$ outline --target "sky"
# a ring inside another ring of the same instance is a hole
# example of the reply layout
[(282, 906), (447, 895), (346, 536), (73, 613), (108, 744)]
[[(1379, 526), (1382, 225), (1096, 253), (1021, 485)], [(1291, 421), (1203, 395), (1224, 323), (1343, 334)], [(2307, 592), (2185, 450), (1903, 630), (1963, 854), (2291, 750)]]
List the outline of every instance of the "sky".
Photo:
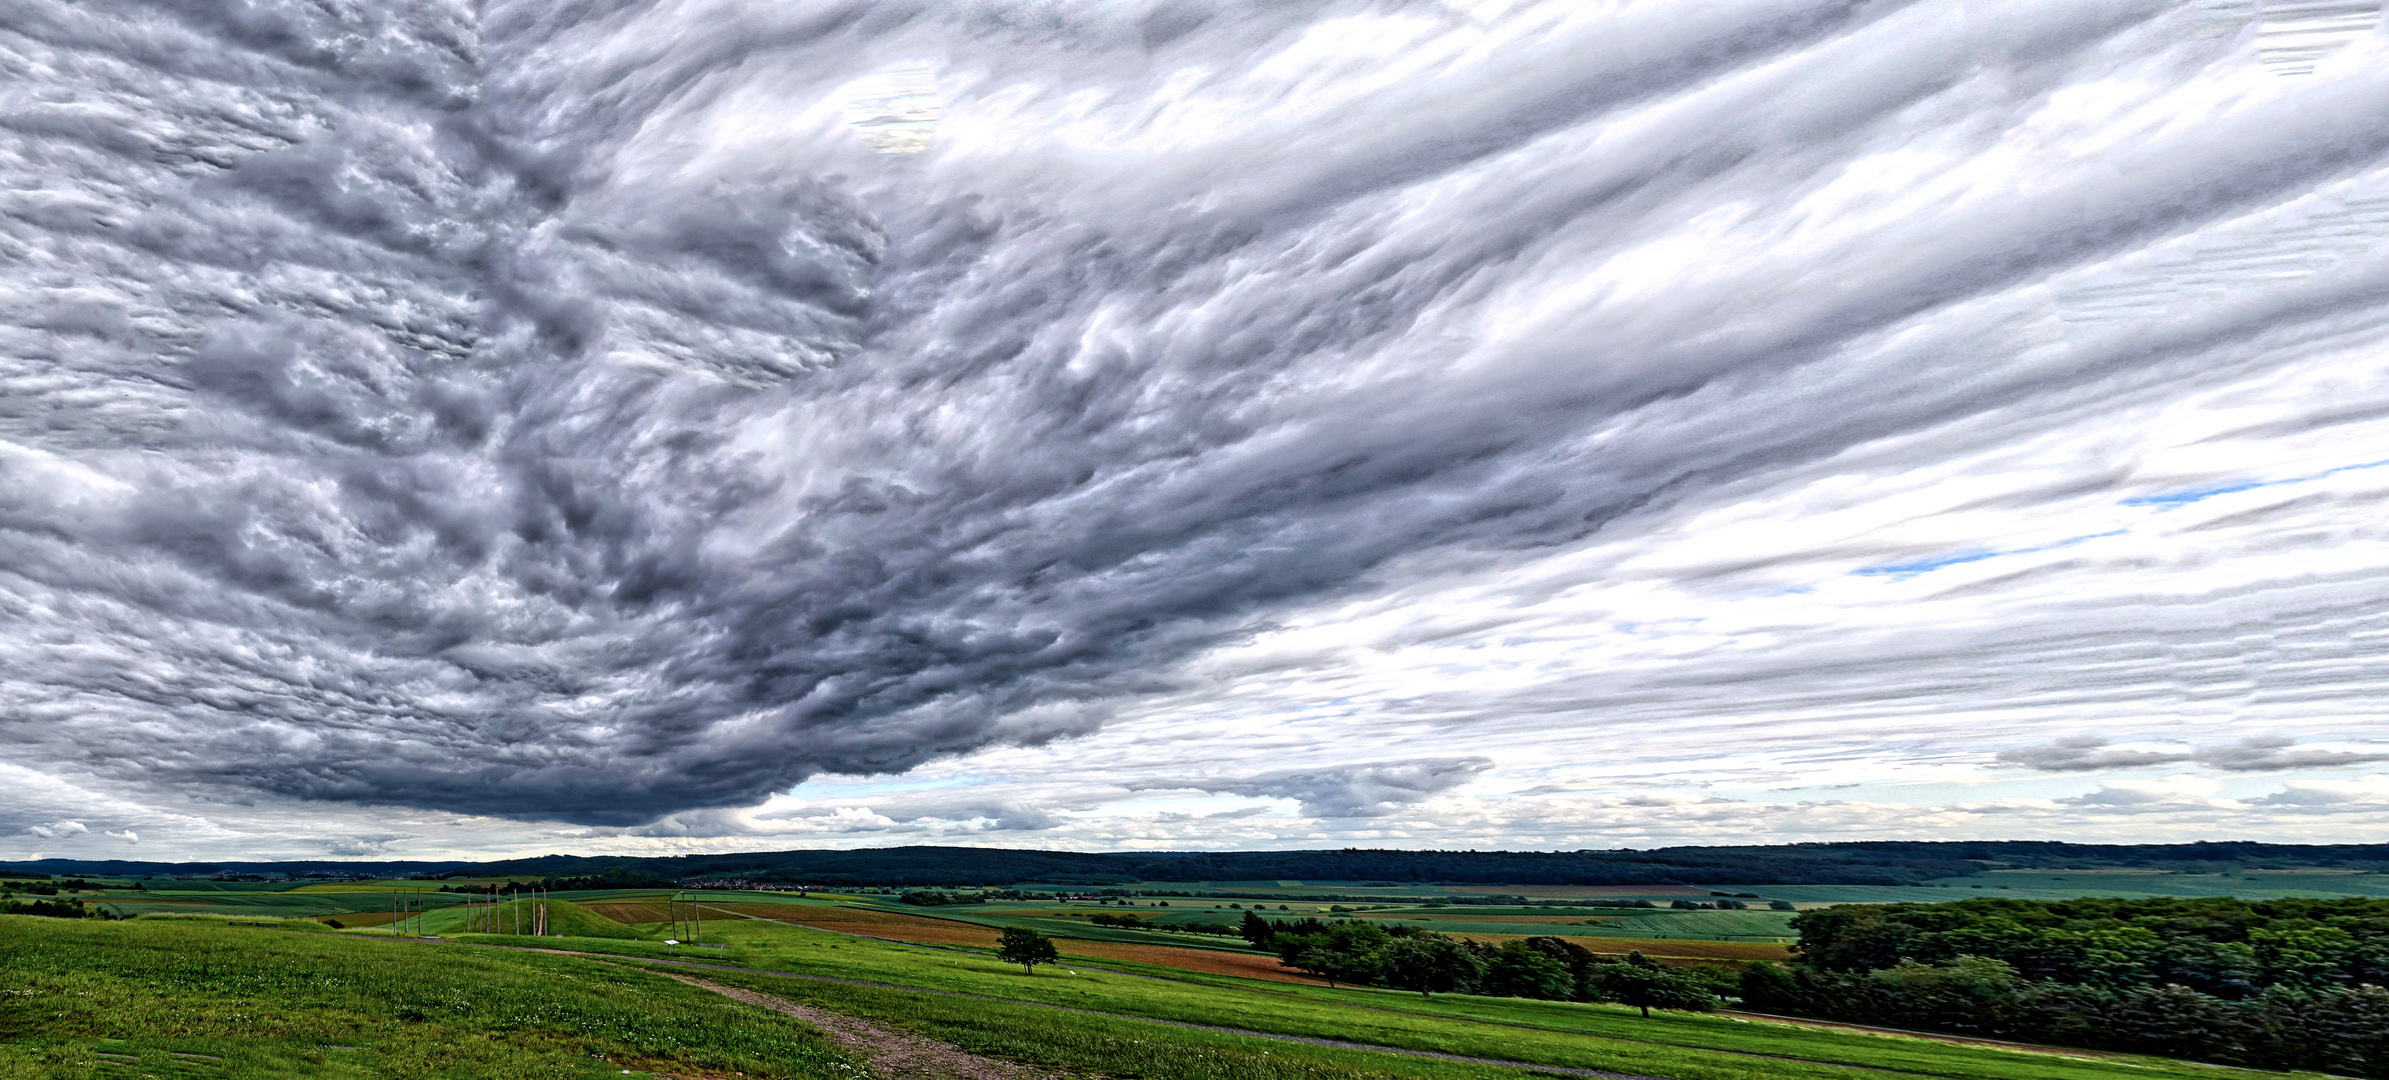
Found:
[(461, 858), (959, 843), (1086, 850), (1366, 847), (1563, 849), (1858, 839), (2380, 840), (2389, 805), (2389, 36), (2374, 5), (2278, 0), (0, 0), (0, 858)]

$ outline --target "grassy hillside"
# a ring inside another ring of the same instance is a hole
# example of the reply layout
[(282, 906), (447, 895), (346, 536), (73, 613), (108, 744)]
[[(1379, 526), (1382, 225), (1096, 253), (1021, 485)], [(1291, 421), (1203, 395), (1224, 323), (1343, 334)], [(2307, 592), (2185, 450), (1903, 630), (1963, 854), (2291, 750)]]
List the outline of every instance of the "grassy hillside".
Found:
[(853, 1062), (799, 1022), (735, 1004), (653, 974), (525, 953), (499, 954), (332, 933), (298, 933), (188, 921), (85, 922), (0, 915), (0, 1058), (0, 1077), (133, 1076), (132, 1071), (96, 1072), (114, 1063), (162, 1076), (289, 1077), (619, 1077), (623, 1070), (671, 1067), (829, 1080), (856, 1076)]
[[(0, 916), (1, 1078), (125, 1075), (108, 1061), (162, 1076), (619, 1077), (624, 1069), (764, 1077), (860, 1077), (856, 1063), (791, 1019), (713, 996), (635, 965), (666, 958), (667, 946), (629, 939), (544, 939), (540, 944), (606, 954), (617, 961), (402, 940), (359, 931), (294, 933), (196, 920), (101, 923)], [(2074, 1057), (1794, 1027), (1713, 1015), (1665, 1014), (1646, 1022), (1620, 1007), (1300, 986), (1113, 963), (1096, 968), (1074, 960), (1031, 976), (981, 953), (895, 945), (742, 918), (721, 924), (731, 948), (705, 954), (702, 976), (945, 1040), (980, 1053), (1082, 1074), (1164, 1080), (1501, 1080), (1559, 1066), (1699, 1080), (2213, 1080), (2278, 1076), (2129, 1057)], [(1318, 1046), (1158, 1024), (1157, 1019), (1366, 1045)], [(1393, 1049), (1492, 1059), (1510, 1066), (1399, 1056)]]
[[(720, 928), (732, 947), (703, 961), (759, 969), (745, 976), (709, 970), (707, 976), (882, 1020), (1008, 1056), (1120, 1075), (1132, 1071), (1151, 1079), (1222, 1076), (1195, 1060), (1172, 1069), (1102, 1051), (1103, 1043), (1132, 1037), (1146, 1042), (1140, 1054), (1187, 1053), (1168, 1028), (1119, 1028), (1115, 1019), (1078, 1020), (1032, 1006), (1061, 1006), (1106, 1014), (1222, 1026), (1520, 1062), (1699, 1080), (1850, 1080), (1929, 1076), (1952, 1080), (2161, 1080), (2275, 1075), (2120, 1056), (2070, 1057), (1801, 1028), (1716, 1015), (1666, 1014), (1647, 1022), (1620, 1006), (1453, 996), (1422, 997), (1395, 991), (1269, 983), (1114, 961), (1071, 960), (1030, 977), (978, 950), (926, 948), (863, 940), (776, 924), (739, 919)], [(763, 971), (844, 979), (1003, 999), (985, 1003), (845, 984), (775, 978)], [(650, 942), (598, 945), (623, 955), (661, 958), (667, 950)]]

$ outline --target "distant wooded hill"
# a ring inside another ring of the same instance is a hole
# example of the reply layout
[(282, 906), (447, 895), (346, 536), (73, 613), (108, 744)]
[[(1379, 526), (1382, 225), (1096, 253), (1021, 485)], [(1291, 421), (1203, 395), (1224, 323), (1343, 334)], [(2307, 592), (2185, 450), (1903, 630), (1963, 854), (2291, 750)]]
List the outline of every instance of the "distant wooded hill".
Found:
[(51, 859), (15, 865), (31, 872), (111, 875), (360, 873), (377, 875), (555, 877), (642, 876), (671, 881), (725, 878), (828, 885), (1006, 885), (1028, 881), (1078, 886), (1165, 882), (1301, 880), (1309, 882), (1563, 885), (1772, 884), (1899, 885), (2002, 868), (2077, 869), (2125, 868), (2206, 871), (2228, 868), (2389, 870), (2389, 844), (2295, 845), (2233, 842), (2150, 845), (2108, 845), (2021, 841), (1952, 842), (1871, 841), (1790, 845), (1556, 852), (1343, 850), (1179, 853), (1084, 853), (964, 847), (928, 847), (760, 852), (649, 858), (554, 855), (486, 863), (447, 862), (151, 863)]

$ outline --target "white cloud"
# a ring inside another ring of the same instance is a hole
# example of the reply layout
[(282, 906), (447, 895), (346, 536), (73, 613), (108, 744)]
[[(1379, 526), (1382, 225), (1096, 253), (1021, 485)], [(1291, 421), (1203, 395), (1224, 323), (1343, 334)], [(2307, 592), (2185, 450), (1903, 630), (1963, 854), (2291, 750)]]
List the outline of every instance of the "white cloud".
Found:
[(2389, 775), (2372, 774), (2348, 780), (2315, 779), (2290, 781), (2278, 792), (2255, 801), (2262, 805), (2308, 813), (2348, 814), (2389, 812)]
[(2062, 804), (2107, 811), (2138, 813), (2183, 810), (2236, 809), (2239, 804), (2231, 800), (2216, 798), (2222, 784), (2210, 778), (2187, 774), (2181, 774), (2159, 780), (2123, 779), (2103, 782), (2096, 791), (2058, 801)]

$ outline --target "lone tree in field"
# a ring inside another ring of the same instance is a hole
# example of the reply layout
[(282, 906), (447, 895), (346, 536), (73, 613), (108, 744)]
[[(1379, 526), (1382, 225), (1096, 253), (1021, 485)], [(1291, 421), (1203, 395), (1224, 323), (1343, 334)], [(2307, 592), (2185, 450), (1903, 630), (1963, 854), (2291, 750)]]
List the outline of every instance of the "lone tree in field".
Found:
[(1027, 974), (1033, 975), (1036, 964), (1058, 962), (1058, 953), (1051, 939), (1032, 929), (1021, 927), (1009, 927), (1002, 931), (998, 959), (1021, 964)]

